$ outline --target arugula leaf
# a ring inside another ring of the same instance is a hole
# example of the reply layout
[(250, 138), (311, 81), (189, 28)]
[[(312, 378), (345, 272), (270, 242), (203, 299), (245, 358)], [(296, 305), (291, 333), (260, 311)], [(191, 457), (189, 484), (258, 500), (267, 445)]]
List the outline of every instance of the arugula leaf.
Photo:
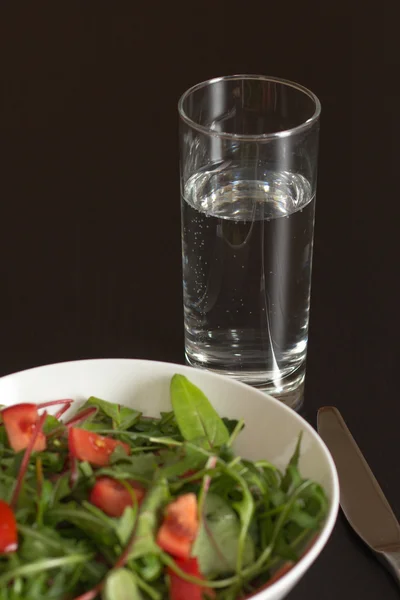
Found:
[(283, 491), (287, 492), (290, 486), (295, 487), (300, 484), (301, 480), (298, 471), (298, 466), (300, 455), (301, 442), (303, 433), (300, 432), (294, 453), (290, 460), (283, 478), (281, 486)]
[(136, 515), (137, 507), (135, 511), (135, 509), (129, 506), (125, 508), (125, 509), (122, 515), (117, 522), (116, 528), (116, 532), (119, 539), (122, 545), (125, 546), (130, 538), (136, 519)]
[(22, 542), (20, 550), (20, 557), (24, 560), (29, 561), (38, 556), (49, 558), (57, 556), (63, 556), (67, 554), (75, 554), (78, 549), (82, 553), (94, 551), (94, 547), (89, 544), (86, 540), (79, 541), (66, 539), (55, 530), (49, 527), (43, 527), (39, 529), (29, 526), (19, 525), (18, 528), (19, 533), (22, 534)]
[(66, 497), (70, 494), (69, 472), (58, 478), (55, 483), (53, 487), (53, 492), (51, 504), (51, 507), (55, 507), (57, 505)]
[(162, 563), (157, 555), (148, 554), (142, 557), (136, 561), (136, 565), (141, 576), (146, 581), (152, 582), (156, 580), (161, 574), (163, 567)]
[(106, 416), (110, 418), (117, 428), (121, 430), (128, 430), (140, 417), (142, 413), (136, 410), (100, 399), (92, 396), (88, 399), (83, 408), (87, 408), (89, 406), (95, 406)]
[(57, 428), (62, 427), (62, 423), (55, 417), (53, 415), (47, 414), (45, 422), (43, 426), (43, 432), (47, 435)]
[(40, 495), (38, 496), (37, 503), (37, 524), (42, 526), (43, 520), (43, 516), (46, 510), (51, 504), (53, 496), (53, 487), (52, 483), (48, 480), (44, 480), (43, 483)]
[(278, 507), (285, 504), (286, 502), (286, 496), (285, 492), (281, 489), (275, 489), (270, 491), (270, 500), (273, 506)]
[(103, 475), (118, 479), (129, 479), (144, 483), (145, 485), (150, 484), (153, 479), (157, 466), (157, 462), (155, 456), (151, 453), (146, 454), (142, 453), (142, 454), (128, 456), (125, 454), (122, 461), (114, 463), (111, 459), (111, 466), (102, 468), (97, 470), (96, 473), (98, 477)]
[(238, 465), (238, 467), (243, 467), (243, 469), (240, 473), (244, 480), (258, 493), (265, 494), (267, 491), (267, 485), (262, 471), (259, 469), (250, 461), (242, 459)]
[(0, 586), (3, 586), (17, 577), (24, 576), (29, 576), (59, 567), (71, 566), (89, 561), (93, 558), (93, 555), (85, 554), (77, 554), (79, 553), (61, 557), (36, 560), (24, 565), (11, 569), (0, 575)]
[(117, 541), (115, 529), (115, 522), (104, 514), (93, 514), (95, 507), (91, 506), (91, 511), (73, 502), (66, 504), (60, 504), (58, 508), (51, 509), (47, 513), (47, 523), (54, 526), (58, 525), (62, 522), (70, 523), (96, 543), (105, 546), (114, 547)]
[(133, 573), (125, 569), (121, 568), (110, 572), (107, 578), (102, 595), (102, 600), (143, 600), (143, 597), (139, 590)]
[(90, 406), (94, 406), (98, 408), (101, 412), (115, 422), (119, 421), (119, 409), (118, 405), (96, 397), (91, 396), (84, 405), (81, 410), (88, 408)]
[(290, 513), (289, 512), (288, 520), (298, 525), (302, 529), (318, 530), (319, 525), (319, 520), (315, 517), (312, 516), (304, 510), (302, 510), (298, 507), (294, 506)]
[(184, 375), (173, 375), (170, 386), (171, 400), (178, 426), (184, 438), (188, 441), (204, 440), (202, 444), (208, 449), (219, 447), (228, 442), (229, 438), (229, 432), (226, 426), (202, 391), (188, 380)]
[(140, 508), (138, 523), (134, 542), (130, 558), (136, 558), (141, 557), (147, 554), (156, 554), (160, 552), (160, 548), (156, 545), (155, 538), (156, 530), (158, 522), (159, 511), (166, 503), (168, 499), (168, 485), (166, 479), (160, 478), (155, 482), (153, 486), (148, 492)]
[(37, 457), (40, 457), (45, 474), (52, 473), (52, 474), (61, 472), (64, 466), (65, 459), (65, 455), (63, 451), (59, 451), (54, 449), (50, 449), (36, 454)]
[[(201, 573), (206, 576), (214, 577), (235, 572), (239, 548), (240, 522), (233, 508), (221, 497), (209, 491), (206, 497), (204, 508), (204, 520), (201, 524), (198, 535), (192, 547), (192, 555), (198, 558)], [(255, 548), (251, 536), (246, 536), (242, 558), (242, 565), (246, 566), (252, 563), (255, 557)]]
[[(124, 450), (121, 450), (121, 454), (116, 452), (118, 446), (111, 457), (111, 463), (114, 468), (120, 464), (122, 468), (126, 470), (128, 467), (132, 474), (133, 478), (135, 475), (151, 479), (157, 466), (157, 463), (153, 454), (152, 453), (146, 454), (143, 453), (135, 455), (128, 456)], [(118, 462), (121, 458), (124, 460), (120, 463)]]
[(243, 566), (243, 555), (245, 551), (245, 544), (247, 539), (252, 518), (254, 513), (255, 505), (253, 497), (245, 480), (239, 475), (232, 470), (231, 474), (237, 481), (241, 488), (241, 498), (233, 502), (232, 505), (239, 515), (241, 524), (241, 528), (239, 533), (238, 540), (237, 572), (240, 572)]
[(117, 421), (117, 424), (120, 429), (125, 430), (129, 429), (137, 422), (140, 417), (142, 413), (139, 411), (123, 406), (121, 406), (120, 411), (120, 422)]
[(185, 443), (173, 452), (168, 450), (160, 453), (160, 457), (163, 462), (163, 465), (160, 469), (159, 476), (170, 479), (184, 475), (189, 471), (197, 471), (203, 468), (207, 461), (207, 456), (197, 451), (198, 450), (194, 447)]
[(288, 544), (285, 538), (285, 533), (283, 530), (281, 536), (279, 536), (275, 545), (275, 552), (280, 558), (285, 560), (290, 561), (296, 562), (299, 558), (297, 553), (290, 544)]
[(237, 426), (239, 422), (239, 421), (235, 419), (231, 419), (224, 417), (223, 416), (222, 420), (226, 427), (230, 435), (231, 435)]

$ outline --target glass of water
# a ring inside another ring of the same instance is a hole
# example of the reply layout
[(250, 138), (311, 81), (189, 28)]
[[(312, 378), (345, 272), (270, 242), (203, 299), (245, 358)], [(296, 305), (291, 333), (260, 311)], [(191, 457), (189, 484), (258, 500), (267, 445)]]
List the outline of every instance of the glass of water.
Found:
[(316, 96), (305, 88), (289, 81), (264, 76), (238, 75), (214, 79), (197, 85), (187, 91), (179, 101), (181, 168), (181, 190), (185, 351), (188, 364), (230, 376), (267, 392), (298, 410), (303, 400), (309, 318), (320, 104)]

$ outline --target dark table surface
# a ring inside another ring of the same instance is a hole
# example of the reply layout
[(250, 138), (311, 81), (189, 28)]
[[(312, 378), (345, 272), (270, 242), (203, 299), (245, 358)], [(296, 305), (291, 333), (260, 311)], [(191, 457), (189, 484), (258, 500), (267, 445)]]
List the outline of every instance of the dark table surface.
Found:
[[(0, 9), (0, 271), (0, 375), (42, 364), (89, 357), (134, 357), (183, 362), (179, 199), (176, 102), (180, 94), (190, 85), (213, 76), (242, 72), (263, 73), (298, 81), (315, 91), (323, 104), (305, 416), (314, 424), (318, 406), (335, 403), (341, 410), (394, 509), (400, 517), (399, 436), (400, 401), (396, 392), (398, 351), (398, 204), (398, 141), (400, 126), (395, 78), (400, 62), (394, 23), (388, 14), (384, 30), (379, 15), (374, 16), (374, 35), (367, 30), (359, 14), (353, 19), (344, 0), (334, 3), (288, 2), (277, 5), (266, 2), (224, 4), (219, 0), (212, 3), (157, 2), (2, 3)], [(340, 519), (325, 551), (290, 596), (291, 600), (396, 599), (399, 594), (391, 579)]]

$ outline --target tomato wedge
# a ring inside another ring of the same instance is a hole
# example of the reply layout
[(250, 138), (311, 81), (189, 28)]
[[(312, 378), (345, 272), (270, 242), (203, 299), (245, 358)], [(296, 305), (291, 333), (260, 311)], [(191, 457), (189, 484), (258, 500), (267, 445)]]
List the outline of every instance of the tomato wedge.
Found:
[(157, 540), (157, 544), (165, 551), (175, 557), (179, 557), (183, 559), (188, 559), (190, 556), (192, 541), (186, 537), (177, 535), (172, 532), (164, 522), (158, 531)]
[(0, 553), (9, 553), (17, 550), (17, 533), (16, 520), (13, 512), (10, 506), (2, 500), (0, 500)]
[(83, 429), (70, 427), (69, 431), (68, 442), (70, 454), (80, 460), (87, 461), (93, 465), (98, 466), (105, 466), (109, 464), (111, 455), (117, 446), (121, 446), (129, 456), (130, 450), (129, 445), (111, 438), (101, 436), (92, 432)]
[[(7, 434), (10, 445), (15, 452), (19, 452), (27, 447), (35, 430), (36, 424), (39, 418), (37, 406), (34, 404), (22, 403), (3, 409), (1, 413), (2, 418)], [(40, 431), (33, 447), (33, 451), (43, 451), (46, 447), (46, 436)]]
[(192, 544), (197, 534), (199, 528), (197, 500), (195, 494), (189, 493), (179, 497), (173, 502), (168, 505), (163, 522), (158, 532), (157, 539), (157, 543), (161, 548), (175, 557), (189, 559)]
[[(90, 498), (90, 502), (102, 510), (108, 515), (112, 517), (121, 517), (126, 507), (133, 506), (133, 500), (131, 495), (127, 488), (120, 482), (110, 477), (101, 477), (96, 482), (91, 491)], [(133, 488), (138, 504), (140, 504), (146, 492), (141, 485), (134, 481), (129, 481), (130, 486)]]
[[(178, 576), (172, 569), (168, 568), (168, 573), (170, 580), (170, 600), (203, 600), (207, 595), (210, 599), (215, 597), (215, 593), (212, 589), (188, 582)], [(186, 560), (178, 559), (176, 561), (177, 566), (183, 571), (189, 575), (203, 580), (203, 578), (199, 570), (198, 563), (196, 558), (190, 558)]]

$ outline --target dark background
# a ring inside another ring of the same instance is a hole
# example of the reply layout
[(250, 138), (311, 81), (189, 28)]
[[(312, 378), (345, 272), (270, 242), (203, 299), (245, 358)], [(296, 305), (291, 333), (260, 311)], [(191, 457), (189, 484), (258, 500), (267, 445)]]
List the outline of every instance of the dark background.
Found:
[[(382, 5), (369, 20), (346, 3), (284, 2), (189, 2), (1, 2), (0, 11), (0, 375), (50, 362), (91, 357), (136, 357), (183, 362), (177, 119), (176, 102), (186, 88), (209, 77), (242, 72), (267, 74), (294, 80), (314, 90), (323, 104), (309, 351), (305, 412), (313, 424), (318, 406), (335, 403), (341, 410), (399, 517), (400, 513), (400, 485), (398, 432), (400, 399), (397, 392), (398, 333), (399, 185), (397, 140), (400, 133), (396, 79), (400, 64), (395, 18)], [(390, 577), (367, 552), (340, 518), (329, 545), (289, 598), (313, 600), (361, 597), (366, 600), (399, 598)]]

